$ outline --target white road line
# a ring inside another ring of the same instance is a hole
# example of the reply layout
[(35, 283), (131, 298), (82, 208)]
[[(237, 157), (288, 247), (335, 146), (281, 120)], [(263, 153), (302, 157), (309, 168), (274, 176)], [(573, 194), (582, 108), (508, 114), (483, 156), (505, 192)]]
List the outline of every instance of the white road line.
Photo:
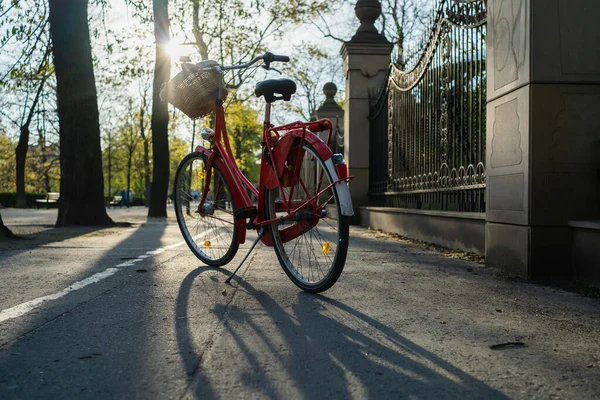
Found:
[(119, 270), (116, 268), (107, 268), (105, 271), (95, 274), (88, 278), (77, 282), (65, 289), (56, 293), (40, 297), (35, 299), (4, 310), (0, 312), (0, 322), (19, 317), (31, 311), (40, 305), (45, 301), (55, 300), (61, 298), (69, 293), (83, 288), (93, 283), (95, 283), (112, 275)]
[(10, 319), (16, 318), (24, 315), (38, 307), (44, 302), (58, 299), (74, 291), (79, 290), (87, 286), (98, 282), (115, 274), (121, 268), (131, 266), (144, 259), (163, 252), (168, 249), (179, 247), (185, 243), (184, 241), (173, 244), (151, 251), (149, 251), (145, 254), (141, 255), (134, 259), (116, 265), (80, 281), (74, 283), (70, 286), (58, 292), (48, 295), (40, 297), (4, 310), (0, 311), (0, 323)]
[[(24, 315), (36, 308), (40, 306), (43, 302), (58, 299), (74, 291), (79, 290), (91, 284), (96, 283), (115, 274), (120, 268), (132, 266), (136, 263), (150, 257), (171, 249), (184, 245), (186, 241), (182, 241), (160, 248), (147, 252), (135, 258), (108, 268), (102, 272), (93, 275), (80, 281), (74, 283), (70, 286), (56, 293), (40, 297), (7, 309), (0, 311), (0, 323), (10, 319), (16, 318)], [(193, 238), (195, 240), (204, 235), (206, 235), (219, 228), (213, 228)]]

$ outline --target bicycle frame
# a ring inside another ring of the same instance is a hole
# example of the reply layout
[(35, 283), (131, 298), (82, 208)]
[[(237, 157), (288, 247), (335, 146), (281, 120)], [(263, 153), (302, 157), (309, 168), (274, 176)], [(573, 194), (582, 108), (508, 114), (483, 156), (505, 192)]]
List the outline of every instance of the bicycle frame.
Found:
[[(240, 213), (248, 211), (251, 219), (251, 227), (258, 229), (275, 222), (280, 222), (293, 218), (298, 211), (311, 203), (331, 187), (340, 184), (342, 191), (344, 215), (352, 215), (353, 211), (347, 184), (353, 177), (343, 176), (338, 179), (338, 172), (331, 161), (327, 163), (328, 169), (333, 170), (333, 183), (324, 188), (320, 187), (323, 177), (324, 170), (321, 170), (316, 195), (300, 204), (289, 204), (284, 193), (284, 185), (281, 181), (281, 176), (286, 168), (286, 163), (291, 155), (295, 162), (294, 171), (287, 185), (291, 188), (290, 199), (292, 199), (294, 187), (299, 182), (305, 191), (307, 189), (299, 178), (303, 154), (302, 146), (304, 142), (310, 143), (323, 160), (330, 160), (333, 154), (328, 146), (332, 136), (332, 126), (330, 121), (325, 119), (307, 123), (299, 121), (276, 127), (270, 123), (271, 103), (266, 105), (263, 133), (259, 187), (270, 190), (279, 189), (287, 215), (283, 217), (269, 220), (265, 220), (263, 190), (259, 191), (242, 173), (236, 163), (228, 138), (222, 102), (217, 102), (216, 113), (215, 133), (210, 149), (198, 145), (194, 151), (203, 153), (208, 157), (205, 176), (210, 177), (213, 165), (217, 165), (221, 171), (227, 171), (231, 173), (222, 175), (229, 186), (235, 207), (234, 223), (237, 227), (237, 243), (244, 244), (246, 237), (246, 216)], [(291, 239), (309, 230), (319, 221), (317, 217), (312, 223), (295, 224), (294, 229), (283, 235), (285, 241), (286, 235)], [(206, 179), (198, 209), (201, 210), (210, 188), (210, 179)], [(328, 130), (327, 145), (311, 131), (323, 131)], [(272, 241), (268, 233), (261, 238), (264, 244), (271, 246)], [(248, 192), (259, 200), (256, 208)], [(266, 153), (269, 157), (270, 163), (265, 160)]]

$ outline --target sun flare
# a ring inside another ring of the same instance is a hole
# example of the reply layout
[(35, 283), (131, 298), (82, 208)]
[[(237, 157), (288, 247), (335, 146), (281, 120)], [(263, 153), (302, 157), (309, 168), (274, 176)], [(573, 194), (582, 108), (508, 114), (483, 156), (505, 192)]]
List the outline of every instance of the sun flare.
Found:
[(184, 59), (189, 58), (190, 52), (189, 46), (186, 46), (175, 40), (171, 40), (170, 42), (165, 45), (165, 48), (170, 57), (173, 62), (177, 62), (184, 61)]

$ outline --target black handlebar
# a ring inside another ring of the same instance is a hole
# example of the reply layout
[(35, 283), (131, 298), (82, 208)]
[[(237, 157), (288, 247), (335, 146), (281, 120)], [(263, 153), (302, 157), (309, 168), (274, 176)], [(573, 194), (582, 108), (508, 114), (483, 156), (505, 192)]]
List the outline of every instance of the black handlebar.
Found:
[(262, 57), (263, 60), (268, 70), (270, 63), (275, 62), (289, 62), (289, 59), (290, 60), (288, 56), (280, 55), (276, 55), (272, 53), (268, 52), (266, 52)]
[(262, 59), (264, 63), (263, 67), (270, 70), (270, 64), (273, 62), (289, 62), (290, 60), (289, 56), (280, 55), (276, 55), (270, 52), (266, 52), (264, 55), (255, 57), (255, 58), (248, 62), (241, 64), (234, 65), (230, 66), (222, 66), (221, 69), (224, 70), (229, 70), (247, 68)]

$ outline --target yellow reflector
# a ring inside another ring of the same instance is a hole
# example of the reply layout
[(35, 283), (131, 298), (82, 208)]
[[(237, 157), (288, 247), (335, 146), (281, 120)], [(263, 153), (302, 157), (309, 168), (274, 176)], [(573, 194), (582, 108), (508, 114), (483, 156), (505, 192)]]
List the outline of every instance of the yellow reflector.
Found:
[(331, 248), (331, 243), (329, 242), (325, 242), (322, 247), (322, 253), (323, 255), (327, 255), (330, 252)]
[(203, 179), (205, 176), (204, 172), (200, 171), (197, 174), (197, 175), (199, 179)]
[(210, 247), (211, 245), (211, 241), (208, 240), (204, 242), (205, 247)]

